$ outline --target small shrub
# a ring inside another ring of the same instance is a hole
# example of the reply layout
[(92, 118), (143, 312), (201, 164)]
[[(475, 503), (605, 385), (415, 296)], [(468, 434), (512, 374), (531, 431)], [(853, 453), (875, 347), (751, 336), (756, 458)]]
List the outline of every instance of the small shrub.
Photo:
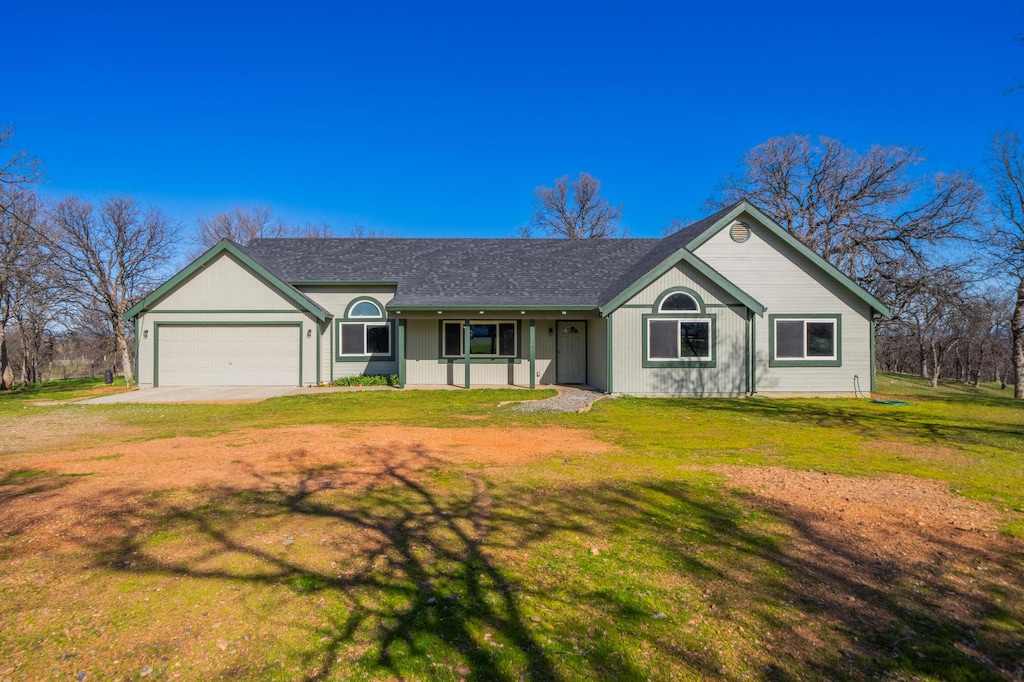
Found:
[(361, 374), (363, 375), (336, 378), (331, 384), (335, 386), (398, 386), (398, 375), (374, 374)]

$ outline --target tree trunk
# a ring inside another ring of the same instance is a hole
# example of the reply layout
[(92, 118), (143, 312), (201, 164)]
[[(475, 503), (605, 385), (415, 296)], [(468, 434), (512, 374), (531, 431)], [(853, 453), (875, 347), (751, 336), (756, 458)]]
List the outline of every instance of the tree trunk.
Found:
[(7, 342), (4, 327), (0, 324), (0, 390), (10, 390), (13, 386), (13, 373), (9, 365)]
[(1024, 399), (1024, 277), (1022, 277), (1017, 289), (1014, 311), (1011, 318), (1012, 358), (1014, 373), (1014, 398)]
[(933, 340), (930, 344), (931, 350), (932, 372), (930, 386), (937, 389), (939, 377), (939, 368), (941, 355), (937, 346)]
[(114, 329), (114, 338), (117, 355), (121, 360), (123, 376), (128, 383), (134, 382), (134, 376), (132, 359), (127, 336), (128, 327), (124, 320), (119, 316), (111, 322)]

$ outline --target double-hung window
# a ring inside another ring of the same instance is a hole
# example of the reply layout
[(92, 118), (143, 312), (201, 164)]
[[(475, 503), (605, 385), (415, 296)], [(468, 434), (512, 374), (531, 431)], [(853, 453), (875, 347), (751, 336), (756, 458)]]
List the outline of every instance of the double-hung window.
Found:
[(840, 317), (836, 315), (772, 315), (769, 320), (771, 335), (771, 364), (780, 366), (791, 365), (816, 366), (837, 366), (841, 365), (840, 326)]
[[(516, 358), (518, 345), (517, 324), (511, 321), (472, 321), (468, 324), (469, 330), (469, 354), (471, 358)], [(442, 340), (442, 355), (447, 358), (465, 357), (465, 321), (445, 321), (443, 325)]]
[(363, 299), (352, 303), (347, 310), (343, 320), (338, 321), (338, 355), (340, 360), (386, 358), (390, 358), (392, 354), (391, 326), (386, 319), (383, 308), (375, 301)]

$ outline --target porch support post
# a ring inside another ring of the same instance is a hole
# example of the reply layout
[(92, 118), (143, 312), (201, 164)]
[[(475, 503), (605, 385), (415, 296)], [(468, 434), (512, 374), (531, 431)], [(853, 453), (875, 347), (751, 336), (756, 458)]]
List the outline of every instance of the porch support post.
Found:
[(464, 322), (464, 388), (469, 389), (471, 381), (470, 348), (471, 338), (470, 322), (467, 318)]
[(607, 335), (606, 342), (607, 380), (607, 393), (613, 393), (614, 359), (614, 345), (613, 340), (614, 336), (613, 323), (613, 313), (607, 317), (606, 333)]
[(404, 390), (406, 382), (406, 319), (398, 319), (398, 387)]
[(529, 325), (529, 376), (530, 378), (529, 385), (532, 390), (536, 387), (536, 374), (535, 370), (536, 362), (536, 351), (535, 320), (530, 318)]
[(747, 309), (746, 314), (745, 345), (746, 366), (745, 369), (745, 392), (749, 395), (752, 391), (752, 357), (751, 334), (752, 320), (754, 313)]
[(876, 356), (876, 322), (874, 316), (874, 311), (871, 312), (870, 335), (870, 390), (873, 394), (876, 389), (876, 369), (877, 365)]
[(758, 351), (756, 330), (757, 328), (757, 320), (753, 319), (750, 327), (751, 347), (751, 355), (750, 390), (751, 394), (756, 394), (757, 390), (757, 367)]

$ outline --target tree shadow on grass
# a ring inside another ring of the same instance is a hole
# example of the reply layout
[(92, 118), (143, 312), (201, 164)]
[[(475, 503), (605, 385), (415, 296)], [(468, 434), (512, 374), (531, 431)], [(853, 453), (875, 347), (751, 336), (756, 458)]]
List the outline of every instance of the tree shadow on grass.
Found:
[[(90, 546), (97, 567), (130, 573), (281, 587), (310, 598), (310, 616), (298, 625), (308, 633), (301, 657), (307, 681), (336, 678), (359, 666), (370, 676), (467, 678), (476, 680), (649, 679), (685, 677), (734, 680), (863, 679), (889, 673), (986, 680), (1014, 678), (1014, 661), (1021, 660), (1018, 631), (986, 627), (989, 619), (1020, 623), (1021, 555), (994, 555), (984, 560), (1007, 568), (999, 575), (1005, 594), (975, 588), (930, 566), (910, 566), (879, 558), (795, 508), (762, 510), (763, 519), (746, 515), (763, 504), (746, 494), (696, 487), (682, 480), (596, 481), (550, 489), (514, 483), (493, 484), (481, 470), (453, 469), (419, 447), (389, 450), (370, 448), (363, 454), (376, 465), (362, 470), (304, 466), (302, 450), (293, 452), (294, 478), (263, 478), (255, 488), (215, 490), (207, 503), (145, 510), (148, 530), (132, 530)], [(252, 522), (285, 519), (333, 527), (337, 532), (319, 553), (253, 541)], [(154, 529), (182, 529), (200, 553), (181, 557), (151, 545)], [(963, 549), (944, 537), (917, 530), (917, 537), (937, 551), (961, 557)], [(738, 655), (724, 651), (726, 633), (735, 633)], [(315, 608), (313, 597), (330, 597), (332, 609)], [(590, 554), (588, 545), (609, 544), (603, 553)], [(120, 517), (110, 519), (130, 528), (143, 528)], [(669, 590), (659, 575), (681, 585)], [(551, 610), (538, 619), (536, 606)]]
[(805, 425), (826, 428), (839, 427), (846, 431), (870, 438), (895, 436), (920, 439), (939, 444), (964, 444), (993, 445), (996, 440), (1016, 451), (1024, 440), (1022, 425), (995, 420), (953, 418), (945, 419), (906, 408), (878, 405), (867, 402), (851, 404), (847, 401), (768, 399), (750, 399), (741, 401), (714, 401), (700, 407), (711, 412), (722, 412), (744, 417), (760, 417), (782, 424)]

